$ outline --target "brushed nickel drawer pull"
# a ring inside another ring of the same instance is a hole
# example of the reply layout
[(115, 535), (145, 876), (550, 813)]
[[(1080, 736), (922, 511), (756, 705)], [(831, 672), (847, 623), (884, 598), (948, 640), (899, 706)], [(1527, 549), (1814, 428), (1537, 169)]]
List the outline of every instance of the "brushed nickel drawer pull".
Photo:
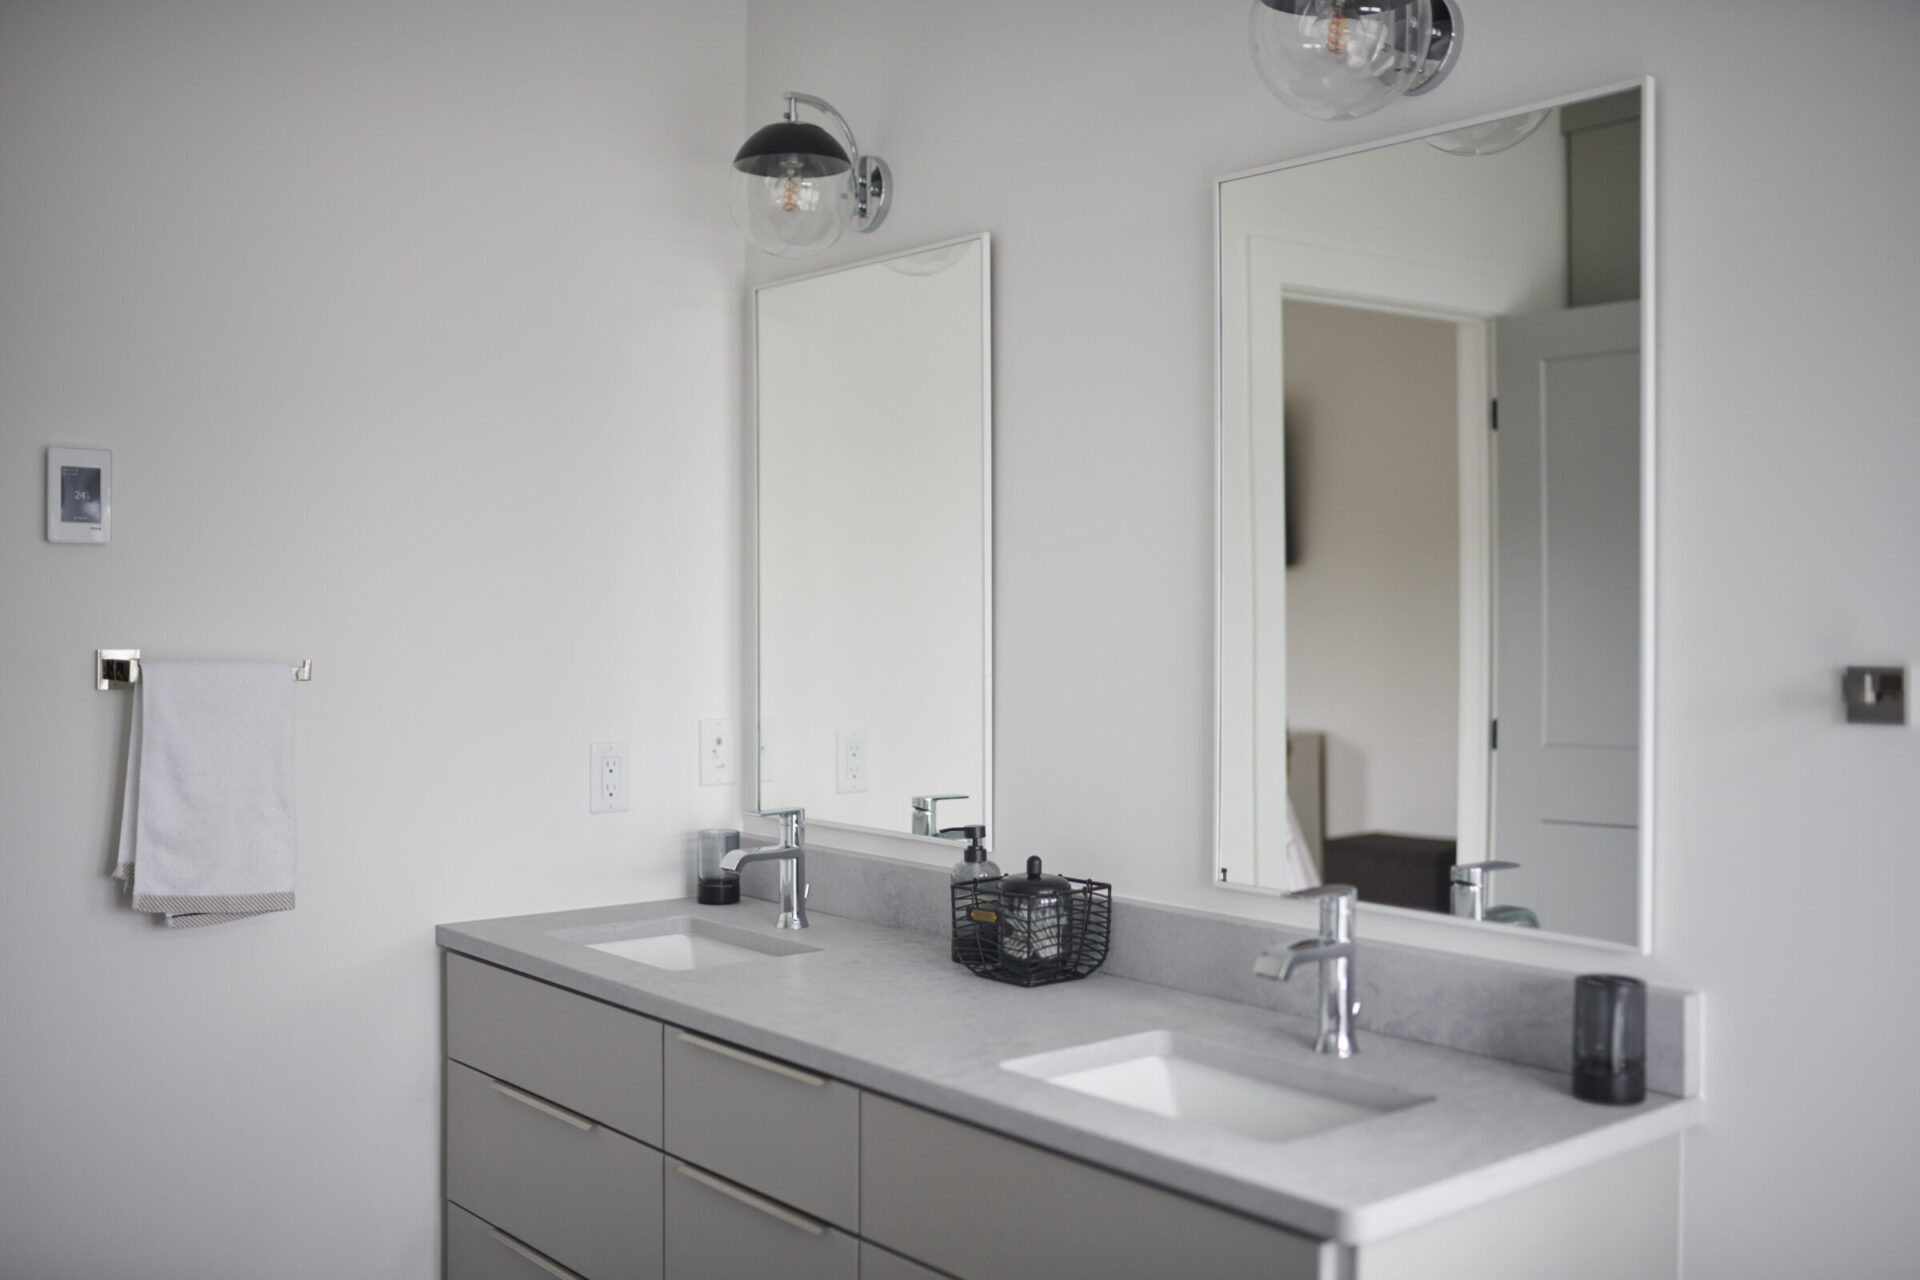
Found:
[(823, 1235), (826, 1229), (821, 1223), (786, 1208), (779, 1204), (695, 1167), (684, 1163), (679, 1165), (679, 1172), (698, 1183), (731, 1198), (783, 1223), (816, 1237)]
[(517, 1089), (500, 1081), (489, 1078), (488, 1083), (492, 1089), (535, 1110), (568, 1124), (584, 1132), (589, 1132), (597, 1127), (596, 1123), (584, 1117)]
[(683, 1043), (706, 1050), (815, 1087), (824, 1087), (828, 1082), (827, 1078), (715, 1041), (684, 1031), (676, 1030), (675, 1035)]
[(586, 1280), (580, 1274), (548, 1258), (507, 1233), (489, 1225), (489, 1233), (494, 1240), (561, 1280)]

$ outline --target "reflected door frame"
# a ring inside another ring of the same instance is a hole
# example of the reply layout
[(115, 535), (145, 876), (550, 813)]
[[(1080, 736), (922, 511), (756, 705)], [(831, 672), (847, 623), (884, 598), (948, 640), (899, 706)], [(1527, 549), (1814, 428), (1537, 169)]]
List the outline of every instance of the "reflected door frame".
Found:
[[(1284, 431), (1283, 305), (1290, 299), (1448, 322), (1455, 328), (1459, 534), (1459, 651), (1455, 844), (1478, 861), (1489, 847), (1492, 794), (1493, 648), (1492, 605), (1494, 593), (1492, 450), (1493, 318), (1517, 305), (1513, 279), (1434, 266), (1415, 271), (1352, 251), (1253, 236), (1248, 243), (1248, 411), (1242, 427), (1248, 456), (1277, 473), (1262, 476), (1265, 492), (1285, 494), (1282, 450), (1258, 447), (1263, 436), (1278, 441)], [(1262, 530), (1282, 530), (1285, 520), (1254, 521), (1253, 587), (1255, 598), (1255, 758), (1284, 758), (1286, 719), (1285, 684), (1257, 679), (1259, 669), (1285, 669), (1284, 592), (1262, 592), (1263, 565), (1284, 575), (1284, 554), (1262, 546)], [(1258, 812), (1277, 812), (1274, 780), (1257, 768), (1253, 786)], [(1263, 865), (1256, 815), (1254, 866)], [(1285, 799), (1285, 769), (1277, 782), (1277, 799)]]

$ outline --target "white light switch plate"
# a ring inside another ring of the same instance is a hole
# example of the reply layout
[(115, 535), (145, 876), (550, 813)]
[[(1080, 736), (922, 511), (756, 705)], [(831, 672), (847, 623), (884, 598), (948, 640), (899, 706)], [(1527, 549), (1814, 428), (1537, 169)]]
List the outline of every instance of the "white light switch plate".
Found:
[(590, 780), (589, 813), (629, 812), (629, 750), (627, 742), (597, 742), (590, 745)]
[(735, 780), (734, 765), (734, 729), (732, 719), (703, 719), (699, 722), (700, 762), (700, 785), (707, 786), (731, 784)]
[(868, 790), (868, 760), (867, 737), (865, 729), (841, 729), (837, 732), (836, 773), (836, 789), (839, 794), (863, 793)]

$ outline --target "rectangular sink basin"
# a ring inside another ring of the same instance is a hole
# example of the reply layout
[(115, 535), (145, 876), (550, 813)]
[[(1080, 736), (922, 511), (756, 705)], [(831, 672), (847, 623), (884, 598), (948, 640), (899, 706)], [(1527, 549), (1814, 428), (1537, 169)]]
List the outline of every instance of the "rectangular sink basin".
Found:
[(1003, 1069), (1155, 1115), (1264, 1142), (1284, 1142), (1364, 1120), (1430, 1099), (1330, 1072), (1272, 1063), (1259, 1054), (1164, 1031), (1156, 1031), (1003, 1062)]
[(785, 938), (773, 937), (687, 915), (557, 931), (551, 936), (660, 969), (680, 971), (710, 968), (814, 952), (819, 948)]

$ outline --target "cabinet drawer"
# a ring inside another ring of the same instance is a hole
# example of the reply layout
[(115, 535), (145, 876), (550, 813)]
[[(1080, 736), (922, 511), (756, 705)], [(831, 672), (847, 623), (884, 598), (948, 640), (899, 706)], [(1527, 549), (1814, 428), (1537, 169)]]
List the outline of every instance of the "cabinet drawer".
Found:
[(944, 1275), (901, 1257), (866, 1241), (862, 1241), (860, 1247), (860, 1280), (948, 1280)]
[(446, 1063), (446, 1187), (449, 1200), (589, 1280), (627, 1280), (660, 1275), (662, 1158), (659, 1152), (599, 1124), (455, 1062)]
[(859, 1091), (853, 1086), (675, 1028), (665, 1035), (665, 1149), (672, 1154), (850, 1232), (858, 1232)]
[(869, 1094), (862, 1097), (861, 1212), (865, 1237), (968, 1280), (1059, 1280), (1060, 1276), (1198, 1280), (1231, 1280), (1256, 1275), (1272, 1280), (1333, 1280), (1335, 1246), (1236, 1215), (982, 1130)]
[(855, 1238), (744, 1187), (668, 1157), (665, 1178), (665, 1275), (668, 1280), (740, 1280), (747, 1277), (778, 1277), (782, 1280), (858, 1280), (860, 1261)]
[(655, 1146), (661, 1141), (660, 1090), (661, 1023), (454, 953), (445, 954), (447, 1056)]
[(449, 1201), (446, 1206), (445, 1280), (566, 1280), (579, 1275), (462, 1209)]

